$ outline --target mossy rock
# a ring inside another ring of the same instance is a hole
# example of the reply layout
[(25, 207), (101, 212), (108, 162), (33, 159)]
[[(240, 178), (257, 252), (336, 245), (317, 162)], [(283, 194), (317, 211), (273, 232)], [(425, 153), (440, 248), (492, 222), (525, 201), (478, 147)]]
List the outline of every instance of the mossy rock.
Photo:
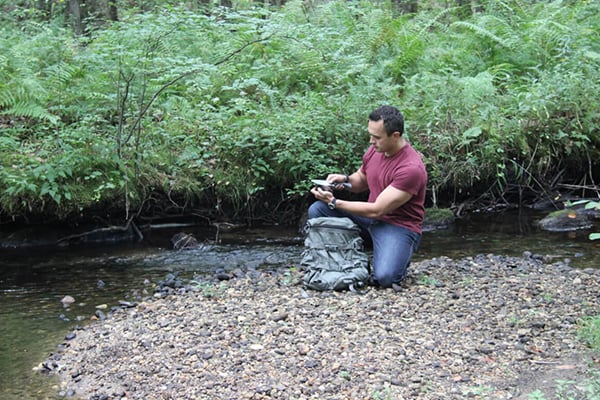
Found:
[(454, 213), (451, 209), (447, 208), (429, 208), (425, 210), (425, 215), (422, 229), (426, 232), (431, 231), (444, 229), (448, 229), (450, 225), (452, 225), (455, 219)]
[(566, 209), (555, 211), (549, 214), (541, 220), (539, 222), (539, 226), (544, 230), (555, 232), (564, 232), (590, 229), (594, 227), (594, 220), (600, 219), (600, 210), (591, 208), (566, 208)]

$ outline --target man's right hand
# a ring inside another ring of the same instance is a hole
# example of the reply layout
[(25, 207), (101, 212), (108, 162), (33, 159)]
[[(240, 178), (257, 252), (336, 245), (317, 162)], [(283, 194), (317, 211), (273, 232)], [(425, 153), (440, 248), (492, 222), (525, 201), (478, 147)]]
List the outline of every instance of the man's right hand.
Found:
[(326, 180), (331, 183), (335, 184), (334, 187), (335, 190), (340, 190), (349, 189), (348, 185), (344, 186), (344, 184), (349, 183), (348, 179), (347, 181), (348, 175), (340, 174), (329, 174)]

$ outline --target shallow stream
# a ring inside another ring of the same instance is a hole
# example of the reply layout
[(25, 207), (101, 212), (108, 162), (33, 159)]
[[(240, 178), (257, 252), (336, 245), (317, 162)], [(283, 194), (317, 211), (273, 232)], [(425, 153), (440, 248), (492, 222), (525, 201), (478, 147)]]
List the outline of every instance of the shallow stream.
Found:
[[(200, 240), (214, 239), (214, 232), (190, 228), (176, 230), (154, 231), (143, 243), (79, 247), (75, 248), (46, 248), (38, 247), (16, 250), (0, 249), (0, 298), (2, 306), (0, 313), (0, 398), (5, 400), (40, 399), (57, 399), (58, 383), (54, 379), (31, 370), (46, 358), (75, 326), (88, 323), (98, 308), (106, 312), (121, 300), (132, 299), (134, 293), (152, 294), (153, 286), (170, 272), (180, 272), (182, 278), (191, 279), (196, 275), (211, 274), (219, 269), (230, 270), (238, 267), (289, 266), (298, 261), (302, 250), (302, 239), (294, 229), (276, 228), (254, 229), (221, 235), (221, 243), (196, 250), (175, 251), (170, 249), (170, 237), (181, 230), (192, 234)], [(458, 258), (490, 253), (520, 256), (526, 251), (557, 261), (569, 259), (572, 266), (579, 268), (600, 268), (600, 244), (587, 240), (588, 231), (575, 234), (541, 232), (534, 224), (542, 215), (522, 211), (490, 215), (475, 215), (457, 221), (451, 229), (424, 233), (420, 252), (414, 257), (415, 261), (443, 256)], [(60, 300), (68, 294), (76, 301), (65, 308)]]

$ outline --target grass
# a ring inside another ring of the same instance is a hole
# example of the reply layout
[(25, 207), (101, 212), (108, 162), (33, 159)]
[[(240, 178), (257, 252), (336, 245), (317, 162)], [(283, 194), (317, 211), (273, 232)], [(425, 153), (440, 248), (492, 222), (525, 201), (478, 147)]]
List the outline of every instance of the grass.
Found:
[(388, 400), (392, 398), (391, 396), (391, 392), (389, 387), (384, 387), (386, 388), (382, 391), (378, 391), (374, 393), (373, 392), (372, 399), (375, 400)]
[(190, 280), (189, 285), (200, 291), (204, 297), (208, 299), (217, 298), (221, 296), (223, 292), (226, 288), (223, 284), (218, 285), (214, 283), (210, 282), (205, 282), (194, 280)]
[(424, 274), (420, 274), (418, 278), (418, 283), (422, 285), (429, 286), (435, 286), (441, 283), (441, 282), (434, 278)]
[(580, 339), (586, 343), (594, 352), (600, 353), (600, 315), (595, 317), (591, 317), (583, 321), (582, 326), (579, 331), (579, 335)]

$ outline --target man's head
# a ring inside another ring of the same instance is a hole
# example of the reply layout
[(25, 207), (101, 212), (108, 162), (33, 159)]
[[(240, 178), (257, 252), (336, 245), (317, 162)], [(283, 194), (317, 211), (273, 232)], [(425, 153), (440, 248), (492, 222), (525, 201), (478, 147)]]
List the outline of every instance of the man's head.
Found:
[(402, 136), (404, 129), (404, 118), (402, 113), (395, 107), (387, 105), (383, 105), (371, 112), (369, 116), (369, 120), (376, 122), (382, 120), (384, 125), (385, 130), (388, 136), (392, 135), (395, 132), (399, 132), (400, 136)]

